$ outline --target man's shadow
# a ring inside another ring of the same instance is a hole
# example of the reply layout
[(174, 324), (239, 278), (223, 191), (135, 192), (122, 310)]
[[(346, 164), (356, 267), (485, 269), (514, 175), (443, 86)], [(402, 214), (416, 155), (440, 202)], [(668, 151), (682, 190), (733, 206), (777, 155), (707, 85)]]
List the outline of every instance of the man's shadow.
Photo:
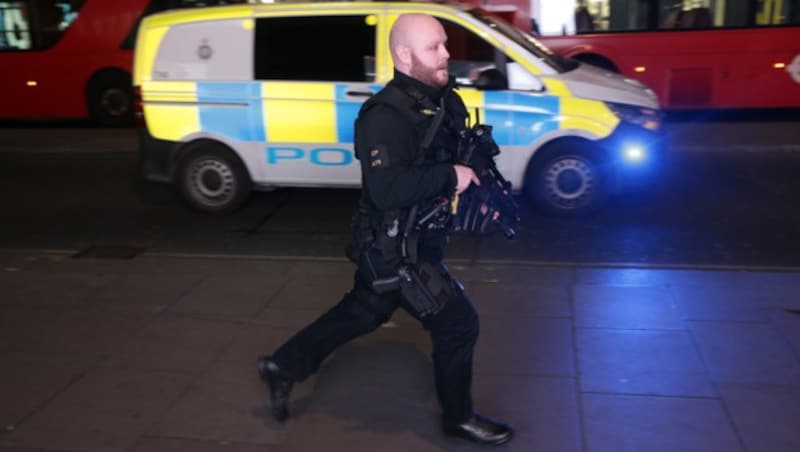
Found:
[[(439, 450), (470, 450), (471, 443), (458, 438), (447, 438), (441, 431), (440, 410), (436, 395), (432, 362), (430, 356), (430, 346), (415, 338), (411, 341), (381, 334), (361, 338), (339, 348), (323, 365), (314, 378), (296, 385), (290, 405), (291, 415), (286, 427), (299, 433), (313, 431), (315, 435), (325, 435), (327, 431), (340, 438), (342, 433), (367, 433), (379, 435), (404, 436), (412, 435)], [(267, 428), (280, 428), (265, 407), (255, 414), (263, 418)], [(478, 449), (486, 446), (473, 445)], [(496, 447), (492, 450), (507, 450)], [(325, 438), (316, 438), (318, 442)]]

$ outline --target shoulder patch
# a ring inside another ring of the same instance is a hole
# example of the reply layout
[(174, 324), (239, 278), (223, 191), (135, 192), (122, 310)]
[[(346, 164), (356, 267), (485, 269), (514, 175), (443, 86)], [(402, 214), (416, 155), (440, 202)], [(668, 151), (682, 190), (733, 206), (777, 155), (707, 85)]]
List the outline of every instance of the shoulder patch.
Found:
[(372, 168), (381, 168), (388, 167), (390, 163), (389, 160), (389, 154), (386, 145), (380, 144), (373, 148), (369, 152), (369, 166)]

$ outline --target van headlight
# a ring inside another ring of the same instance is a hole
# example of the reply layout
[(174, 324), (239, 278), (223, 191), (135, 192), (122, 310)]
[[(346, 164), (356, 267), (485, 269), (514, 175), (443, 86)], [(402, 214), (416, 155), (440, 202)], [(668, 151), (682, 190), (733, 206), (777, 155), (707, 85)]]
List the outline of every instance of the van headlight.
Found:
[(623, 121), (642, 127), (649, 130), (656, 131), (661, 127), (661, 114), (659, 110), (634, 105), (609, 102), (605, 102), (606, 106)]

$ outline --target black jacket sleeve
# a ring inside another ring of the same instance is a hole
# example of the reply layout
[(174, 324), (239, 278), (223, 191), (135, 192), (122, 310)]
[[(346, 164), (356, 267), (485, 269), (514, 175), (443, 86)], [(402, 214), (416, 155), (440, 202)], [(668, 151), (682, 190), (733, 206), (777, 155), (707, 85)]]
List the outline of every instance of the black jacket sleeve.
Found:
[(409, 208), (419, 202), (439, 196), (450, 196), (456, 187), (456, 175), (452, 163), (422, 163), (418, 157), (421, 139), (410, 122), (399, 113), (388, 106), (378, 104), (372, 107), (359, 118), (356, 127), (356, 136), (355, 149), (362, 168), (362, 182), (371, 201), (379, 209)]

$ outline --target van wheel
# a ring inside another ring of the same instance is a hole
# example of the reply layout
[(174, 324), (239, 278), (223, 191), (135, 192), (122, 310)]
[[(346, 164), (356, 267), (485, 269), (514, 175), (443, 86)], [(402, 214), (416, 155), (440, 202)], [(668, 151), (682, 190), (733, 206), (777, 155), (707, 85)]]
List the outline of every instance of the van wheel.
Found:
[(561, 144), (542, 151), (547, 153), (529, 169), (526, 177), (525, 190), (527, 195), (545, 212), (553, 215), (565, 217), (576, 217), (586, 215), (599, 209), (606, 199), (608, 191), (607, 180), (595, 156), (578, 146)]
[(185, 151), (178, 167), (177, 179), (181, 194), (191, 207), (196, 210), (208, 213), (229, 213), (234, 211), (242, 205), (249, 195), (252, 186), (252, 182), (246, 169), (240, 159), (228, 148), (220, 143), (205, 140), (191, 143)]
[(133, 89), (130, 75), (122, 71), (114, 70), (108, 70), (94, 75), (90, 81), (86, 91), (87, 101), (87, 107), (92, 121), (104, 126), (118, 127), (131, 125), (133, 117)]

